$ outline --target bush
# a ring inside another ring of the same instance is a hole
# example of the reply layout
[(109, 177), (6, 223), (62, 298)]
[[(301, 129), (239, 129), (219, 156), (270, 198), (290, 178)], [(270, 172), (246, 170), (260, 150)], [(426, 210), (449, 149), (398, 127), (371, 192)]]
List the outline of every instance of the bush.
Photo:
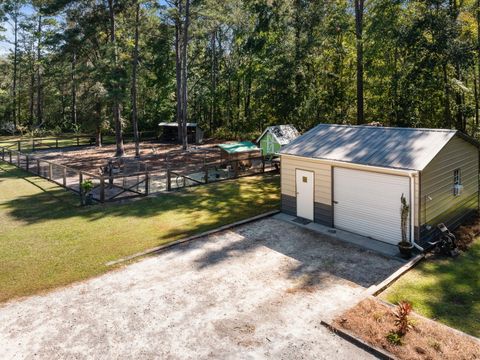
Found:
[(400, 301), (396, 309), (393, 313), (395, 318), (395, 325), (397, 328), (397, 332), (400, 336), (404, 336), (407, 332), (413, 328), (412, 322), (409, 316), (413, 308), (412, 307), (411, 303), (404, 301)]
[(92, 190), (93, 188), (93, 184), (91, 180), (84, 180), (81, 185), (82, 189), (84, 192), (86, 194)]
[(400, 335), (395, 331), (390, 331), (387, 335), (386, 337), (387, 341), (393, 345), (398, 346), (403, 345), (403, 339), (401, 335)]

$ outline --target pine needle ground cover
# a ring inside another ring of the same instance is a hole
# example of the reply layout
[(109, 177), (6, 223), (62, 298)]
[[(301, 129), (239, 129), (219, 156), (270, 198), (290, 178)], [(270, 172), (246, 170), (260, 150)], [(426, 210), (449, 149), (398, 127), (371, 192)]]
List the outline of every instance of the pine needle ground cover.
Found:
[(5, 301), (16, 297), (29, 295), (91, 277), (113, 269), (105, 263), (172, 241), (279, 208), (279, 176), (256, 176), (191, 188), (187, 190), (120, 204), (97, 205), (86, 207), (79, 207), (79, 197), (47, 181), (0, 162), (0, 301)]
[(374, 298), (367, 298), (335, 319), (334, 323), (336, 327), (343, 329), (372, 345), (380, 349), (384, 349), (399, 359), (408, 360), (446, 359), (450, 360), (465, 359), (477, 359), (480, 352), (480, 342), (470, 337), (464, 335), (438, 323), (419, 316), (413, 312), (407, 318), (412, 327), (406, 334), (398, 338), (398, 342), (393, 342), (389, 335), (398, 331), (395, 314), (396, 308), (389, 307)]

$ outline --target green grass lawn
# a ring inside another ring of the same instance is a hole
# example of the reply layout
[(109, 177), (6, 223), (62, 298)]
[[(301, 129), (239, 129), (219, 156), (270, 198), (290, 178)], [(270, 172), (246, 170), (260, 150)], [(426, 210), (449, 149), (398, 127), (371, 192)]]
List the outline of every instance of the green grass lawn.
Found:
[(392, 303), (396, 303), (401, 300), (407, 300), (412, 302), (415, 311), (423, 315), (480, 338), (480, 239), (477, 239), (469, 251), (454, 259), (426, 260), (402, 277), (383, 293), (381, 297)]
[(162, 244), (239, 220), (279, 208), (279, 178), (268, 176), (249, 177), (198, 187), (175, 193), (146, 198), (123, 204), (98, 205), (81, 208), (77, 196), (45, 180), (0, 162), (0, 301), (31, 294), (91, 277), (109, 270), (105, 263)]

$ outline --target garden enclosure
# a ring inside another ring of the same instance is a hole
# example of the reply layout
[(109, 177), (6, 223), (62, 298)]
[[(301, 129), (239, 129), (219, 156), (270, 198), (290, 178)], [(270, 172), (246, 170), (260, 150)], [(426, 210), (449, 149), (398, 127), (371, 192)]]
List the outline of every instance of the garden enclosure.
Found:
[[(96, 163), (87, 170), (79, 164), (78, 159), (74, 166), (69, 166), (69, 162), (61, 163), (61, 159), (65, 159), (68, 152), (57, 153), (56, 157), (43, 151), (28, 153), (0, 146), (0, 155), (2, 160), (34, 174), (47, 179), (82, 196), (82, 183), (90, 181), (92, 185), (92, 190), (88, 192), (93, 200), (102, 203), (167, 191), (263, 173), (269, 171), (276, 170), (276, 166), (260, 156), (238, 160), (222, 160), (217, 149), (206, 149), (193, 148), (188, 151), (169, 151), (161, 155), (153, 154), (142, 157), (142, 162), (130, 156), (119, 159), (111, 158), (107, 161), (104, 157), (101, 167)], [(113, 164), (109, 169), (108, 164)]]

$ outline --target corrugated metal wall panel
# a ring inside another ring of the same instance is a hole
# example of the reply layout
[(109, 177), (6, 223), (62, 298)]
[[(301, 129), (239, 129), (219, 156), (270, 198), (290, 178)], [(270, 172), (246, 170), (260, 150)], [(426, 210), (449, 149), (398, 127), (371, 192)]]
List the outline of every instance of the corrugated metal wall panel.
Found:
[(396, 245), (401, 239), (400, 216), (400, 199), (403, 192), (410, 204), (410, 179), (405, 176), (392, 175), (335, 167), (334, 172), (334, 223), (335, 227)]
[[(452, 212), (457, 217), (461, 217), (463, 213), (467, 213), (472, 211), (472, 200), (466, 201), (468, 199), (475, 199), (475, 194), (478, 194), (478, 148), (458, 137), (454, 137), (447, 144), (428, 165), (422, 173), (421, 180), (421, 207), (420, 211), (421, 225), (428, 224), (434, 227), (440, 222), (449, 222)], [(453, 187), (453, 173), (455, 169), (461, 169), (462, 183), (464, 187), (462, 194), (459, 196), (454, 196)], [(475, 204), (478, 206), (478, 199)]]

